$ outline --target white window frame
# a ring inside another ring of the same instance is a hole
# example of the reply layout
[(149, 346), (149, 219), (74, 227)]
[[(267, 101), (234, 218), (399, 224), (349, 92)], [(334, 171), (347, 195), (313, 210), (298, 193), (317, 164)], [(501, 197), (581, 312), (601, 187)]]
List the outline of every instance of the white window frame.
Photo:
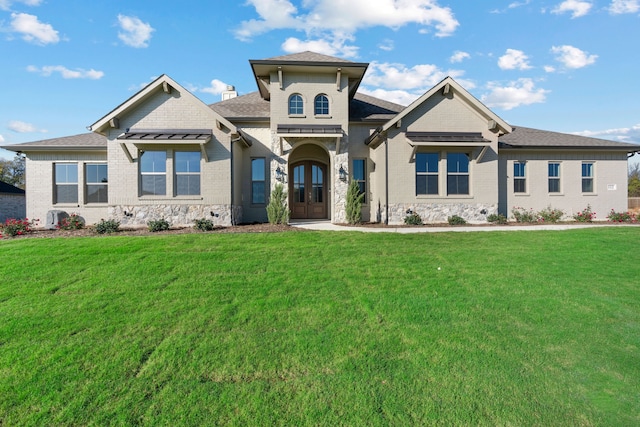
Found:
[[(60, 205), (71, 204), (78, 205), (79, 201), (79, 181), (80, 179), (78, 167), (78, 162), (57, 162), (53, 164), (54, 172), (54, 204), (62, 204)], [(75, 200), (69, 201), (58, 201), (58, 187), (75, 187)], [(71, 181), (67, 181), (68, 177), (67, 167), (75, 167), (75, 182)], [(64, 177), (65, 181), (58, 181), (60, 175), (61, 179), (62, 178), (58, 171), (58, 166), (65, 166), (65, 175)]]
[[(85, 194), (85, 204), (104, 204), (108, 203), (108, 165), (105, 161), (101, 163), (85, 163), (84, 168), (85, 177), (84, 181), (85, 189), (84, 196)], [(99, 167), (104, 166), (107, 170), (106, 181), (95, 182), (89, 181), (89, 174), (88, 169), (91, 167)], [(103, 201), (99, 201), (93, 202), (89, 201), (89, 187), (104, 187), (107, 194), (107, 200)]]

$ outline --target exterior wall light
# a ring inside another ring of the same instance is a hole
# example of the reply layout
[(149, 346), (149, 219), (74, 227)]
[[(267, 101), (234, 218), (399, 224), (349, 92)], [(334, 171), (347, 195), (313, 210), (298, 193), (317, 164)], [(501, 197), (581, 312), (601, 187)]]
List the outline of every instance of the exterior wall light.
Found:
[(346, 181), (347, 179), (347, 173), (341, 164), (339, 171), (339, 179), (342, 181)]
[(275, 176), (276, 180), (282, 182), (284, 179), (284, 174), (282, 169), (278, 166), (275, 172)]

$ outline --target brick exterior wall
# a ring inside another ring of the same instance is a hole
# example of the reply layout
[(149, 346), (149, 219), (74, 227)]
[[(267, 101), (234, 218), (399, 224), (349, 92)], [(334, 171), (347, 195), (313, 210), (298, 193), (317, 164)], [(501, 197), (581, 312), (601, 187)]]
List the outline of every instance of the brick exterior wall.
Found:
[(26, 218), (26, 199), (25, 195), (11, 194), (6, 194), (0, 193), (0, 222), (3, 222), (10, 218), (21, 219)]

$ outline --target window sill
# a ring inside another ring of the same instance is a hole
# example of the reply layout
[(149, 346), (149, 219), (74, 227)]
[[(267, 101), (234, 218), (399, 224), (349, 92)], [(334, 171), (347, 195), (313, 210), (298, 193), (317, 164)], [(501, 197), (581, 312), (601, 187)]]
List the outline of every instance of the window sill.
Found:
[(203, 200), (203, 196), (145, 196), (138, 196), (139, 201), (164, 201), (162, 202), (171, 201), (199, 201)]
[(291, 118), (306, 118), (306, 115), (304, 114), (289, 114), (288, 117)]
[(530, 193), (514, 193), (512, 194), (516, 197), (529, 197), (530, 195)]
[(332, 119), (332, 116), (330, 115), (315, 115), (314, 118), (319, 119)]

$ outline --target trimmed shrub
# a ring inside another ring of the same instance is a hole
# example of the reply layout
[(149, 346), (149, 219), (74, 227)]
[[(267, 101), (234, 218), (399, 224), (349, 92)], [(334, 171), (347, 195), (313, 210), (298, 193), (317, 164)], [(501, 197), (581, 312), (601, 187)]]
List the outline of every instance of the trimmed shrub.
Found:
[(487, 216), (487, 220), (489, 223), (506, 224), (508, 221), (507, 217), (501, 214), (491, 214)]
[(422, 225), (423, 223), (421, 218), (420, 215), (410, 210), (407, 210), (407, 215), (404, 219), (404, 223), (407, 225)]
[(78, 230), (84, 228), (85, 223), (83, 219), (76, 213), (71, 213), (70, 216), (62, 218), (62, 220), (57, 224), (56, 228), (60, 230)]
[(596, 214), (596, 213), (591, 211), (591, 206), (587, 204), (587, 207), (573, 216), (573, 219), (578, 222), (592, 222), (594, 218), (595, 220)]
[(517, 223), (534, 223), (538, 222), (538, 217), (536, 213), (531, 209), (528, 210), (524, 208), (520, 207), (514, 207), (512, 210), (512, 214), (515, 219)]
[(288, 224), (289, 218), (289, 210), (287, 204), (287, 193), (284, 189), (284, 185), (277, 183), (274, 188), (269, 199), (269, 203), (266, 208), (268, 220), (270, 224)]
[(556, 223), (561, 220), (564, 214), (563, 210), (552, 208), (550, 206), (538, 212), (539, 220), (549, 223)]
[(101, 221), (95, 225), (95, 231), (99, 234), (110, 234), (119, 231), (120, 222), (112, 219), (108, 220), (101, 219)]
[(634, 213), (627, 212), (616, 212), (612, 209), (610, 213), (606, 216), (609, 222), (616, 222), (623, 223), (621, 222), (630, 223), (638, 221)]
[(467, 224), (467, 221), (463, 218), (457, 215), (453, 215), (453, 216), (448, 217), (448, 221), (449, 225), (463, 225)]
[(19, 219), (9, 218), (4, 223), (0, 223), (0, 239), (3, 235), (13, 237), (17, 235), (23, 235), (28, 233), (32, 231), (31, 227), (37, 223), (37, 220), (33, 221), (29, 221), (28, 218), (23, 219)]
[(163, 217), (162, 219), (156, 220), (152, 220), (147, 223), (149, 231), (154, 232), (165, 231), (169, 229), (170, 228), (170, 224)]
[(348, 224), (359, 224), (362, 220), (362, 202), (364, 198), (364, 193), (360, 193), (360, 188), (356, 180), (351, 180), (350, 184), (347, 191), (346, 200), (346, 217)]
[(211, 231), (215, 229), (215, 225), (214, 224), (211, 220), (204, 218), (200, 219), (198, 219), (194, 220), (195, 224), (194, 227), (196, 230), (203, 231)]

